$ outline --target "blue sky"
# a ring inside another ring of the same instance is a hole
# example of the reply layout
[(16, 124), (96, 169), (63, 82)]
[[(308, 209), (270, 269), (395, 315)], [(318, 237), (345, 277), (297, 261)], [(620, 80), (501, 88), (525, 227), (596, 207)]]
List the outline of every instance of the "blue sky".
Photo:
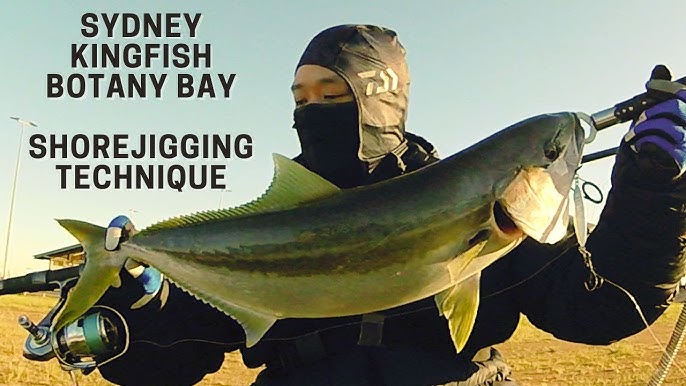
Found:
[[(9, 275), (24, 274), (28, 269), (47, 268), (33, 261), (31, 256), (76, 242), (53, 219), (74, 218), (105, 225), (116, 214), (130, 214), (139, 227), (179, 214), (239, 204), (258, 196), (269, 183), (272, 173), (271, 152), (292, 156), (298, 152), (298, 141), (291, 127), (293, 104), (289, 89), (296, 62), (308, 41), (323, 28), (343, 23), (372, 23), (395, 29), (407, 50), (412, 82), (408, 128), (432, 141), (443, 156), (450, 155), (509, 125), (533, 115), (561, 111), (597, 112), (640, 92), (654, 64), (666, 63), (678, 78), (686, 74), (686, 55), (681, 47), (686, 36), (685, 2), (677, 0), (649, 4), (644, 1), (421, 1), (348, 1), (338, 3), (306, 1), (277, 2), (258, 1), (152, 2), (129, 4), (99, 1), (53, 2), (6, 2), (0, 15), (2, 64), (0, 84), (0, 251), (4, 251), (13, 171), (19, 143), (19, 127), (9, 116), (18, 116), (37, 122), (39, 127), (26, 129), (21, 156), (21, 165), (10, 245)], [(28, 155), (28, 135), (38, 132), (45, 134), (129, 134), (250, 134), (253, 139), (253, 157), (212, 162), (228, 165), (228, 190), (136, 190), (60, 189), (57, 163), (99, 163), (103, 160), (35, 160)], [(121, 70), (117, 73), (165, 73), (174, 78), (179, 72), (236, 74), (230, 98), (183, 100), (175, 98), (171, 82), (161, 99), (47, 99), (46, 80), (47, 73), (68, 74), (112, 71), (70, 68), (71, 43), (180, 43), (212, 44), (212, 68), (192, 70)], [(88, 39), (81, 35), (81, 16), (85, 13), (203, 13), (195, 38), (132, 39), (99, 37)], [(580, 175), (608, 190), (611, 159), (584, 166)], [(626, 127), (602, 132), (587, 153), (617, 145)], [(591, 217), (599, 215), (600, 206), (590, 206)]]

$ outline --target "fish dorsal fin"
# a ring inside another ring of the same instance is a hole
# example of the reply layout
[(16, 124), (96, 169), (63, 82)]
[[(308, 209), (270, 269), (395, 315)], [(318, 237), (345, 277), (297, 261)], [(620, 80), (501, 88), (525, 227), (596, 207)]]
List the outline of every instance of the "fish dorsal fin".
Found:
[(479, 304), (480, 271), (465, 280), (435, 295), (435, 300), (440, 313), (448, 320), (450, 334), (457, 352), (461, 352), (465, 345), (472, 331), (475, 321)]
[(254, 214), (289, 209), (310, 202), (337, 194), (342, 190), (325, 179), (296, 162), (284, 156), (274, 153), (273, 157), (275, 168), (274, 176), (270, 185), (264, 194), (251, 202), (232, 208), (199, 212), (192, 214), (173, 218), (154, 224), (140, 232), (141, 234), (160, 229), (182, 227), (201, 222), (218, 220)]

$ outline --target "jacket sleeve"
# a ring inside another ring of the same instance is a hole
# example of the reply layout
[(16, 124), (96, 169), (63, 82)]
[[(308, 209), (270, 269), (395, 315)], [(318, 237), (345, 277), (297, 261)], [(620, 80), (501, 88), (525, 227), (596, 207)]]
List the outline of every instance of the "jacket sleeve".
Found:
[(219, 311), (199, 301), (173, 284), (169, 284), (169, 293), (166, 299), (157, 299), (137, 310), (130, 310), (129, 305), (139, 297), (138, 287), (131, 277), (123, 273), (123, 284), (120, 289), (110, 289), (101, 300), (100, 304), (111, 306), (123, 314), (129, 326), (130, 336), (129, 348), (122, 356), (98, 368), (104, 378), (116, 384), (135, 385), (186, 385), (198, 383), (205, 375), (218, 371), (224, 360), (224, 353), (238, 349), (243, 344), (245, 337), (240, 326), (232, 319)]
[(612, 187), (598, 224), (589, 237), (587, 245), (595, 271), (606, 280), (599, 289), (588, 291), (583, 284), (589, 278), (590, 270), (584, 263), (574, 236), (570, 234), (566, 240), (552, 246), (541, 245), (528, 240), (516, 252), (511, 266), (516, 282), (515, 297), (522, 311), (534, 325), (564, 340), (590, 344), (608, 344), (636, 333), (645, 328), (645, 323), (629, 294), (636, 300), (647, 323), (652, 323), (664, 312), (676, 290), (680, 279), (684, 274), (684, 248), (686, 228), (686, 179), (673, 180), (660, 174), (660, 170), (651, 166), (648, 159), (638, 159), (634, 153), (622, 146), (612, 173)]

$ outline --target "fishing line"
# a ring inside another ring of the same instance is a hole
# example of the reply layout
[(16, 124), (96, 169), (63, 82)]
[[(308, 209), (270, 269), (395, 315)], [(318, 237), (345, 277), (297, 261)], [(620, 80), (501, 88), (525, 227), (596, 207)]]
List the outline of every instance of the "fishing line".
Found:
[[(245, 344), (244, 340), (232, 342), (225, 342), (191, 338), (174, 341), (169, 344), (163, 344), (148, 340), (137, 340), (129, 342), (132, 344), (139, 343), (150, 344), (162, 348), (168, 348), (178, 344), (189, 342), (197, 342), (227, 346)], [(260, 341), (285, 341), (298, 339), (330, 330), (357, 325), (361, 325), (363, 321), (361, 321), (338, 324), (297, 335), (281, 338), (269, 338), (265, 337)], [(572, 248), (568, 247), (549, 261), (534, 273), (514, 284), (498, 291), (482, 296), (481, 299), (486, 299), (509, 291), (531, 279), (561, 257)], [(384, 315), (386, 319), (407, 315), (434, 309), (431, 305), (407, 311)]]
[[(220, 346), (231, 346), (242, 345), (246, 342), (242, 340), (231, 342), (226, 342), (192, 338), (188, 338), (175, 341), (168, 344), (164, 344), (148, 340), (139, 340), (131, 341), (130, 344), (149, 344), (161, 348), (169, 348), (179, 344), (194, 342), (212, 344)], [(633, 304), (638, 314), (648, 331), (664, 354), (666, 349), (652, 330), (645, 317), (640, 306), (630, 292), (619, 285), (608, 279), (601, 276), (605, 282), (615, 287), (624, 293)], [(260, 341), (279, 342), (295, 340), (327, 331), (357, 325), (361, 325), (362, 321), (352, 322), (334, 325), (298, 335), (280, 338), (264, 338)], [(572, 248), (568, 247), (565, 249), (535, 272), (516, 283), (498, 291), (485, 295), (480, 299), (486, 299), (507, 292), (524, 283), (530, 280), (556, 261)], [(434, 307), (429, 306), (409, 311), (401, 312), (389, 315), (384, 315), (386, 319), (417, 313), (433, 309)], [(686, 377), (686, 371), (676, 361), (672, 364)], [(652, 370), (657, 369), (654, 365)]]
[(541, 272), (561, 257), (567, 252), (571, 249), (571, 247), (567, 247), (555, 257), (550, 259), (550, 260), (535, 272), (516, 283), (497, 291), (481, 297), (481, 299), (486, 299), (503, 293), (512, 290), (516, 287), (530, 280)]
[[(594, 288), (587, 288), (588, 291), (591, 292), (601, 287), (603, 283), (608, 283), (616, 288), (626, 295), (633, 305), (647, 330), (662, 352), (663, 354), (668, 353), (665, 347), (661, 343), (648, 322), (640, 306), (633, 295), (627, 290), (620, 285), (599, 274), (594, 270), (591, 275), (598, 278), (600, 281), (598, 286)], [(686, 378), (686, 371), (674, 360), (673, 364)], [(590, 252), (586, 251), (588, 254), (588, 258), (590, 261), (591, 256)], [(583, 248), (585, 251), (585, 247), (581, 246), (579, 248)], [(657, 369), (654, 365), (653, 371)]]
[[(662, 344), (650, 326), (640, 306), (632, 294), (621, 286), (597, 273), (592, 264), (591, 254), (585, 247), (588, 231), (586, 227), (585, 212), (583, 204), (584, 199), (597, 203), (602, 202), (603, 198), (602, 191), (593, 183), (575, 176), (575, 181), (573, 193), (575, 209), (574, 227), (578, 245), (578, 249), (584, 260), (584, 264), (589, 268), (590, 276), (588, 281), (584, 283), (587, 290), (591, 292), (601, 287), (604, 283), (608, 283), (622, 292), (630, 300), (647, 330), (663, 354), (668, 352)], [(245, 344), (243, 340), (232, 342), (224, 342), (201, 339), (187, 338), (164, 344), (148, 340), (138, 340), (129, 342), (133, 344), (139, 343), (152, 345), (162, 348), (169, 348), (182, 343), (195, 342), (226, 346), (232, 346)], [(509, 291), (530, 280), (556, 261), (570, 250), (571, 246), (566, 248), (533, 273), (520, 281), (498, 291), (485, 295), (480, 299), (486, 299)], [(327, 331), (362, 324), (362, 320), (358, 321), (334, 325), (298, 335), (280, 338), (263, 338), (262, 341), (279, 342), (295, 340)], [(434, 307), (428, 306), (417, 309), (391, 314), (384, 314), (384, 318), (388, 319), (433, 309)], [(584, 186), (591, 186), (599, 193), (600, 199), (594, 200), (585, 192)], [(686, 377), (686, 372), (676, 361), (672, 364)], [(585, 182), (580, 185), (579, 180)], [(653, 365), (653, 370), (657, 369)]]
[(190, 338), (178, 340), (168, 344), (163, 344), (156, 342), (148, 340), (139, 340), (131, 341), (130, 344), (138, 344), (136, 343), (149, 344), (155, 346), (159, 348), (169, 348), (179, 344), (192, 342), (212, 344), (222, 346), (227, 346), (244, 344), (244, 341), (228, 342), (213, 341), (209, 340)]
[(584, 284), (586, 289), (590, 292), (594, 291), (602, 286), (603, 282), (603, 278), (596, 273), (591, 257), (591, 253), (586, 248), (588, 232), (585, 209), (578, 174), (575, 174), (573, 184), (573, 197), (574, 213), (573, 224), (574, 232), (578, 245), (578, 250), (582, 257), (584, 264), (590, 272), (590, 276)]
[[(576, 174), (574, 178), (573, 193), (574, 215), (573, 224), (574, 231), (578, 244), (578, 250), (582, 257), (585, 265), (588, 269), (590, 274), (588, 279), (584, 284), (587, 291), (592, 292), (600, 288), (606, 282), (618, 289), (629, 298), (647, 330), (664, 354), (668, 354), (667, 350), (661, 343), (648, 323), (640, 306), (634, 297), (628, 290), (599, 274), (595, 269), (592, 260), (591, 252), (586, 249), (586, 245), (588, 234), (585, 209), (583, 201), (582, 189), (579, 183), (580, 178)], [(686, 372), (675, 362), (674, 364), (685, 377)]]
[[(602, 191), (598, 185), (591, 181), (578, 177), (579, 180), (582, 181), (581, 190), (585, 199), (592, 202), (596, 204), (600, 204), (604, 200), (604, 196)], [(595, 192), (594, 194), (598, 196), (598, 198), (595, 198), (587, 192), (589, 187), (593, 189)]]
[[(603, 278), (605, 282), (610, 284), (617, 288), (621, 291), (630, 299), (639, 315), (642, 321), (653, 338), (663, 353), (667, 353), (666, 348), (662, 345), (657, 337), (652, 330), (645, 317), (640, 306), (630, 292), (619, 285), (606, 278)], [(686, 372), (676, 361), (676, 359), (674, 359), (673, 365), (680, 371), (682, 375), (686, 377)], [(654, 370), (658, 367), (656, 367), (652, 370)]]
[[(587, 235), (587, 229), (585, 225), (582, 226), (580, 220), (585, 224), (585, 210), (583, 205), (582, 192), (584, 197), (590, 201), (594, 202), (583, 189), (583, 185), (579, 184), (578, 180), (585, 181), (578, 176), (575, 179), (574, 193), (575, 215), (574, 224), (575, 234), (579, 243), (578, 249), (584, 260), (584, 264), (589, 268), (590, 275), (588, 281), (584, 283), (587, 290), (591, 292), (599, 288), (606, 282), (618, 289), (627, 296), (632, 303), (646, 329), (663, 353), (667, 353), (666, 349), (662, 344), (652, 329), (634, 296), (627, 290), (618, 284), (597, 273), (592, 263), (591, 254), (585, 247)], [(482, 297), (484, 299), (509, 291), (531, 279), (557, 260), (572, 248), (568, 247), (535, 272), (522, 280), (514, 284), (503, 289)], [(686, 371), (674, 361), (674, 366), (686, 377)], [(602, 193), (598, 187), (593, 182), (584, 181), (591, 185), (600, 193), (602, 202)]]
[[(131, 341), (130, 344), (139, 343), (150, 344), (162, 348), (168, 348), (178, 344), (190, 342), (198, 342), (226, 346), (237, 345), (241, 345), (246, 342), (243, 340), (231, 342), (224, 342), (193, 338), (187, 338), (171, 342), (168, 344), (163, 344), (148, 340), (139, 340)], [(353, 326), (362, 324), (362, 320), (358, 321), (338, 324), (308, 332), (303, 334), (280, 338), (264, 338), (260, 340), (260, 342), (264, 341), (275, 342), (295, 340), (323, 332), (340, 328)], [(396, 317), (403, 316), (415, 313), (434, 309), (434, 307), (428, 306), (412, 310), (390, 314), (384, 314), (384, 319), (390, 319)]]

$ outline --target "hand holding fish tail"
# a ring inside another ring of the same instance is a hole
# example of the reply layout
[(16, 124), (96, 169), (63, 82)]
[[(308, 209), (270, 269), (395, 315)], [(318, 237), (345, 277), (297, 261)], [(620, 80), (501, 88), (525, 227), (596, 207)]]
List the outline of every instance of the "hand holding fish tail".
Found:
[(114, 251), (120, 249), (120, 244), (129, 239), (129, 237), (134, 235), (137, 231), (135, 227), (128, 217), (123, 215), (119, 215), (110, 221), (106, 232), (105, 241), (105, 249), (109, 251)]
[[(205, 373), (216, 372), (223, 363), (223, 352), (232, 346), (237, 346), (243, 343), (227, 343), (234, 337), (242, 335), (241, 327), (233, 320), (199, 301), (172, 284), (156, 269), (142, 264), (129, 258), (120, 272), (121, 286), (108, 290), (98, 303), (115, 308), (125, 316), (131, 335), (131, 345), (128, 350), (128, 355), (141, 357), (146, 359), (122, 363), (115, 361), (99, 367), (101, 374), (113, 382), (125, 384), (131, 382), (130, 374), (136, 374), (137, 384), (146, 384), (160, 377), (160, 372), (182, 384), (193, 384), (199, 381)], [(106, 250), (117, 250), (131, 236), (137, 232), (129, 217), (117, 216), (109, 224), (105, 237)], [(175, 335), (169, 335), (169, 329), (160, 320), (173, 323)], [(141, 342), (147, 342), (159, 346), (154, 348)], [(198, 373), (182, 370), (192, 368)], [(224, 323), (216, 323), (219, 319)]]
[[(591, 293), (584, 286), (589, 271), (579, 253), (579, 241), (566, 232), (567, 196), (583, 152), (584, 134), (572, 113), (549, 114), (528, 119), (438, 163), (431, 144), (405, 135), (409, 74), (396, 33), (381, 27), (345, 25), (323, 30), (306, 48), (293, 78), (294, 124), (302, 149), (295, 161), (275, 155), (275, 177), (266, 194), (240, 207), (181, 216), (153, 225), (126, 242), (135, 229), (126, 217), (113, 223), (105, 241), (112, 253), (102, 249), (102, 228), (74, 221), (62, 222), (91, 251), (90, 266), (70, 317), (92, 305), (93, 291), (110, 285), (121, 272), (122, 288), (108, 290), (100, 304), (125, 298), (124, 291), (144, 288), (124, 267), (129, 256), (154, 265), (180, 286), (169, 285), (169, 299), (162, 308), (120, 306), (129, 323), (132, 343), (126, 354), (100, 368), (103, 377), (120, 384), (193, 384), (220, 367), (226, 351), (241, 349), (244, 363), (250, 367), (266, 366), (254, 385), (403, 384), (481, 384), (507, 377), (510, 368), (496, 351), (482, 362), (474, 354), (511, 337), (523, 312), (533, 324), (565, 340), (605, 345), (646, 328), (627, 294), (608, 284)], [(619, 151), (606, 208), (587, 245), (598, 273), (630, 292), (651, 323), (664, 311), (684, 271), (682, 237), (686, 232), (686, 179), (670, 179), (683, 169), (679, 118), (665, 120), (658, 112), (645, 118), (656, 127), (633, 125), (633, 137)], [(656, 172), (637, 165), (636, 160), (648, 160), (651, 147), (673, 164), (667, 184), (651, 184)], [(361, 75), (370, 71), (393, 78), (393, 92), (369, 96), (372, 84)], [(190, 262), (200, 267), (194, 275), (184, 270)], [(680, 115), (681, 107), (671, 107), (672, 117)]]
[[(136, 301), (131, 304), (130, 309), (136, 309), (145, 306), (157, 297), (159, 301), (159, 307), (163, 307), (169, 292), (168, 283), (160, 272), (153, 267), (143, 265), (132, 259), (128, 259), (124, 267), (126, 272), (142, 287), (143, 293)], [(110, 221), (106, 232), (105, 241), (105, 248), (109, 251), (119, 250), (121, 243), (126, 241), (137, 232), (135, 226), (127, 216), (119, 215)]]

